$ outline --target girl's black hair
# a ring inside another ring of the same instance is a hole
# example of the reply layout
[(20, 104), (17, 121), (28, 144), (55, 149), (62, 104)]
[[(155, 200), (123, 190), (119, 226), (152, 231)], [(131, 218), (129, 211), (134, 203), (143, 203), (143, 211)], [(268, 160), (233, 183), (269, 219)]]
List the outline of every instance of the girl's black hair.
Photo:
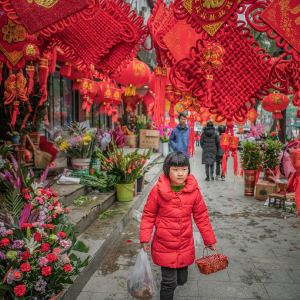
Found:
[(184, 153), (177, 151), (173, 151), (175, 152), (170, 153), (166, 158), (163, 165), (163, 171), (165, 175), (165, 176), (169, 178), (170, 168), (173, 167), (188, 167), (189, 173), (190, 175), (190, 163), (188, 158), (187, 157)]

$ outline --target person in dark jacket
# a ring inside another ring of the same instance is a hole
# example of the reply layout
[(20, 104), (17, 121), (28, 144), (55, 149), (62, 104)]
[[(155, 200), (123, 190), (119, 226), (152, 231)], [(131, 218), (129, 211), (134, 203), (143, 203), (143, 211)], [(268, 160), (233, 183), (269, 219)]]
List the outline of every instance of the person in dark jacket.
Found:
[(221, 174), (222, 160), (224, 152), (222, 149), (220, 145), (221, 138), (221, 134), (226, 132), (226, 126), (222, 125), (220, 125), (219, 127), (218, 125), (218, 130), (219, 134), (217, 137), (218, 144), (216, 160), (216, 180), (220, 180), (224, 181), (225, 179), (225, 175), (223, 174)]
[(179, 151), (187, 155), (189, 143), (189, 128), (186, 124), (186, 117), (185, 115), (181, 113), (178, 117), (179, 121), (179, 125), (176, 126), (172, 132), (170, 137), (169, 139), (171, 146), (172, 147), (174, 151)]
[(203, 150), (202, 157), (202, 164), (205, 164), (206, 176), (207, 176), (205, 180), (207, 181), (212, 180), (214, 180), (214, 164), (216, 160), (218, 141), (214, 126), (212, 121), (208, 121), (200, 140), (200, 144)]

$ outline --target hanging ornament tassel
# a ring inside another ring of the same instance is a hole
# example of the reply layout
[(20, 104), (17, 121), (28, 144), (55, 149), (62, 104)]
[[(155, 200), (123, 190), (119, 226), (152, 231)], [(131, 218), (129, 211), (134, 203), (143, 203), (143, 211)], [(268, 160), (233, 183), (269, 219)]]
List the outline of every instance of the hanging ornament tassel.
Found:
[(115, 108), (113, 108), (112, 111), (112, 116), (113, 114), (112, 119), (112, 123), (115, 123), (117, 121), (118, 117), (118, 110)]
[(106, 103), (103, 103), (103, 105), (101, 104), (100, 103), (99, 114), (105, 114), (105, 109)]
[(160, 107), (160, 97), (159, 99), (161, 86), (162, 68), (158, 66), (154, 68), (155, 78), (155, 89), (154, 114), (154, 119), (155, 125), (159, 126), (160, 124), (160, 112), (161, 114)]
[(131, 84), (126, 86), (125, 96), (135, 96), (136, 94), (136, 86), (135, 86)]
[(56, 70), (57, 54), (57, 47), (54, 47), (52, 50), (52, 56), (51, 65), (49, 69), (49, 73), (54, 73)]
[(15, 101), (13, 102), (14, 108), (12, 119), (11, 124), (14, 128), (17, 118), (17, 116), (20, 114), (19, 109), (19, 101)]
[(40, 93), (42, 96), (41, 101), (40, 99), (39, 106), (41, 106), (47, 99), (47, 81), (49, 72), (48, 65), (48, 60), (43, 58), (39, 59), (38, 69), (39, 81), (40, 87), (41, 85)]
[(87, 103), (86, 112), (89, 113), (93, 104), (93, 99), (89, 98), (89, 101)]
[(105, 113), (109, 116), (111, 116), (113, 111), (110, 103), (106, 103), (108, 104), (105, 106)]
[(0, 62), (0, 85), (2, 81), (2, 72), (3, 66), (3, 62)]
[(280, 124), (278, 119), (277, 122), (276, 126), (278, 131), (282, 131), (281, 130)]
[(228, 152), (226, 150), (222, 158), (222, 174), (225, 178), (225, 176), (227, 173), (227, 160), (229, 156)]
[(244, 167), (242, 165), (240, 172), (240, 176), (243, 177), (244, 171)]
[(62, 64), (60, 70), (59, 74), (64, 77), (69, 78), (71, 77), (72, 65), (72, 63), (68, 62), (66, 62)]
[(256, 174), (255, 185), (255, 187), (257, 183), (262, 169), (262, 164), (259, 168), (259, 169)]
[(160, 98), (161, 108), (160, 106), (161, 112), (161, 125), (165, 126), (166, 120), (166, 95), (165, 97), (166, 92), (167, 76), (167, 68), (165, 67), (163, 67), (162, 70), (161, 84), (160, 91)]
[(27, 73), (29, 78), (27, 94), (29, 96), (31, 93), (33, 89), (34, 85), (34, 80), (35, 66), (31, 64), (32, 65), (29, 65), (27, 69)]

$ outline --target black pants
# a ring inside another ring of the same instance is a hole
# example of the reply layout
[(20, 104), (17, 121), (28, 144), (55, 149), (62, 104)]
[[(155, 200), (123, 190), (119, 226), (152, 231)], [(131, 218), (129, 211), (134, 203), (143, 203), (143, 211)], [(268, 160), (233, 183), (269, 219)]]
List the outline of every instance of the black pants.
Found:
[[(205, 164), (205, 166), (206, 176), (211, 177), (213, 177), (214, 173), (214, 164)], [(210, 170), (210, 175), (209, 172), (209, 168)]]
[(176, 269), (164, 267), (161, 267), (162, 274), (162, 278), (160, 294), (160, 300), (173, 300), (174, 292), (177, 286), (178, 285), (182, 285), (186, 283), (188, 278), (188, 267), (180, 268)]
[(222, 156), (218, 156), (217, 154), (216, 159), (216, 175), (219, 176), (221, 175), (222, 161)]
[(200, 139), (199, 141), (197, 140), (196, 140), (196, 146), (199, 147), (200, 147)]

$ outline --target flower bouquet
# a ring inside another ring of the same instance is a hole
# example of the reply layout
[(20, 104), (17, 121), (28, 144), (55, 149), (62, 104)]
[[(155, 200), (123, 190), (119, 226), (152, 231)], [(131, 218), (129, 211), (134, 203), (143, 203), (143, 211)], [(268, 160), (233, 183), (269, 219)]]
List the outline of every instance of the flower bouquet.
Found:
[(57, 136), (55, 140), (59, 149), (67, 153), (70, 158), (76, 158), (80, 159), (81, 158), (85, 159), (86, 158), (91, 158), (94, 151), (95, 145), (94, 145), (96, 133), (94, 129), (80, 128), (77, 123), (73, 122), (74, 123), (70, 123), (69, 127), (64, 131), (62, 135)]
[(169, 141), (169, 140), (171, 133), (170, 128), (171, 130), (170, 126), (164, 126), (166, 127), (160, 126), (156, 129), (160, 131), (160, 136), (163, 144), (164, 143), (168, 143)]
[[(133, 197), (133, 186), (136, 179), (140, 178), (143, 171), (143, 167), (152, 154), (152, 150), (145, 151), (143, 154), (138, 154), (139, 149), (129, 154), (124, 155), (123, 148), (117, 148), (113, 141), (112, 142), (113, 152), (108, 148), (107, 155), (108, 153), (108, 158), (104, 156), (100, 149), (100, 156), (103, 168), (106, 170), (108, 175), (115, 175), (115, 186), (117, 190), (117, 197), (119, 201), (131, 201)], [(127, 200), (120, 200), (125, 199)], [(125, 196), (128, 195), (128, 197)]]

